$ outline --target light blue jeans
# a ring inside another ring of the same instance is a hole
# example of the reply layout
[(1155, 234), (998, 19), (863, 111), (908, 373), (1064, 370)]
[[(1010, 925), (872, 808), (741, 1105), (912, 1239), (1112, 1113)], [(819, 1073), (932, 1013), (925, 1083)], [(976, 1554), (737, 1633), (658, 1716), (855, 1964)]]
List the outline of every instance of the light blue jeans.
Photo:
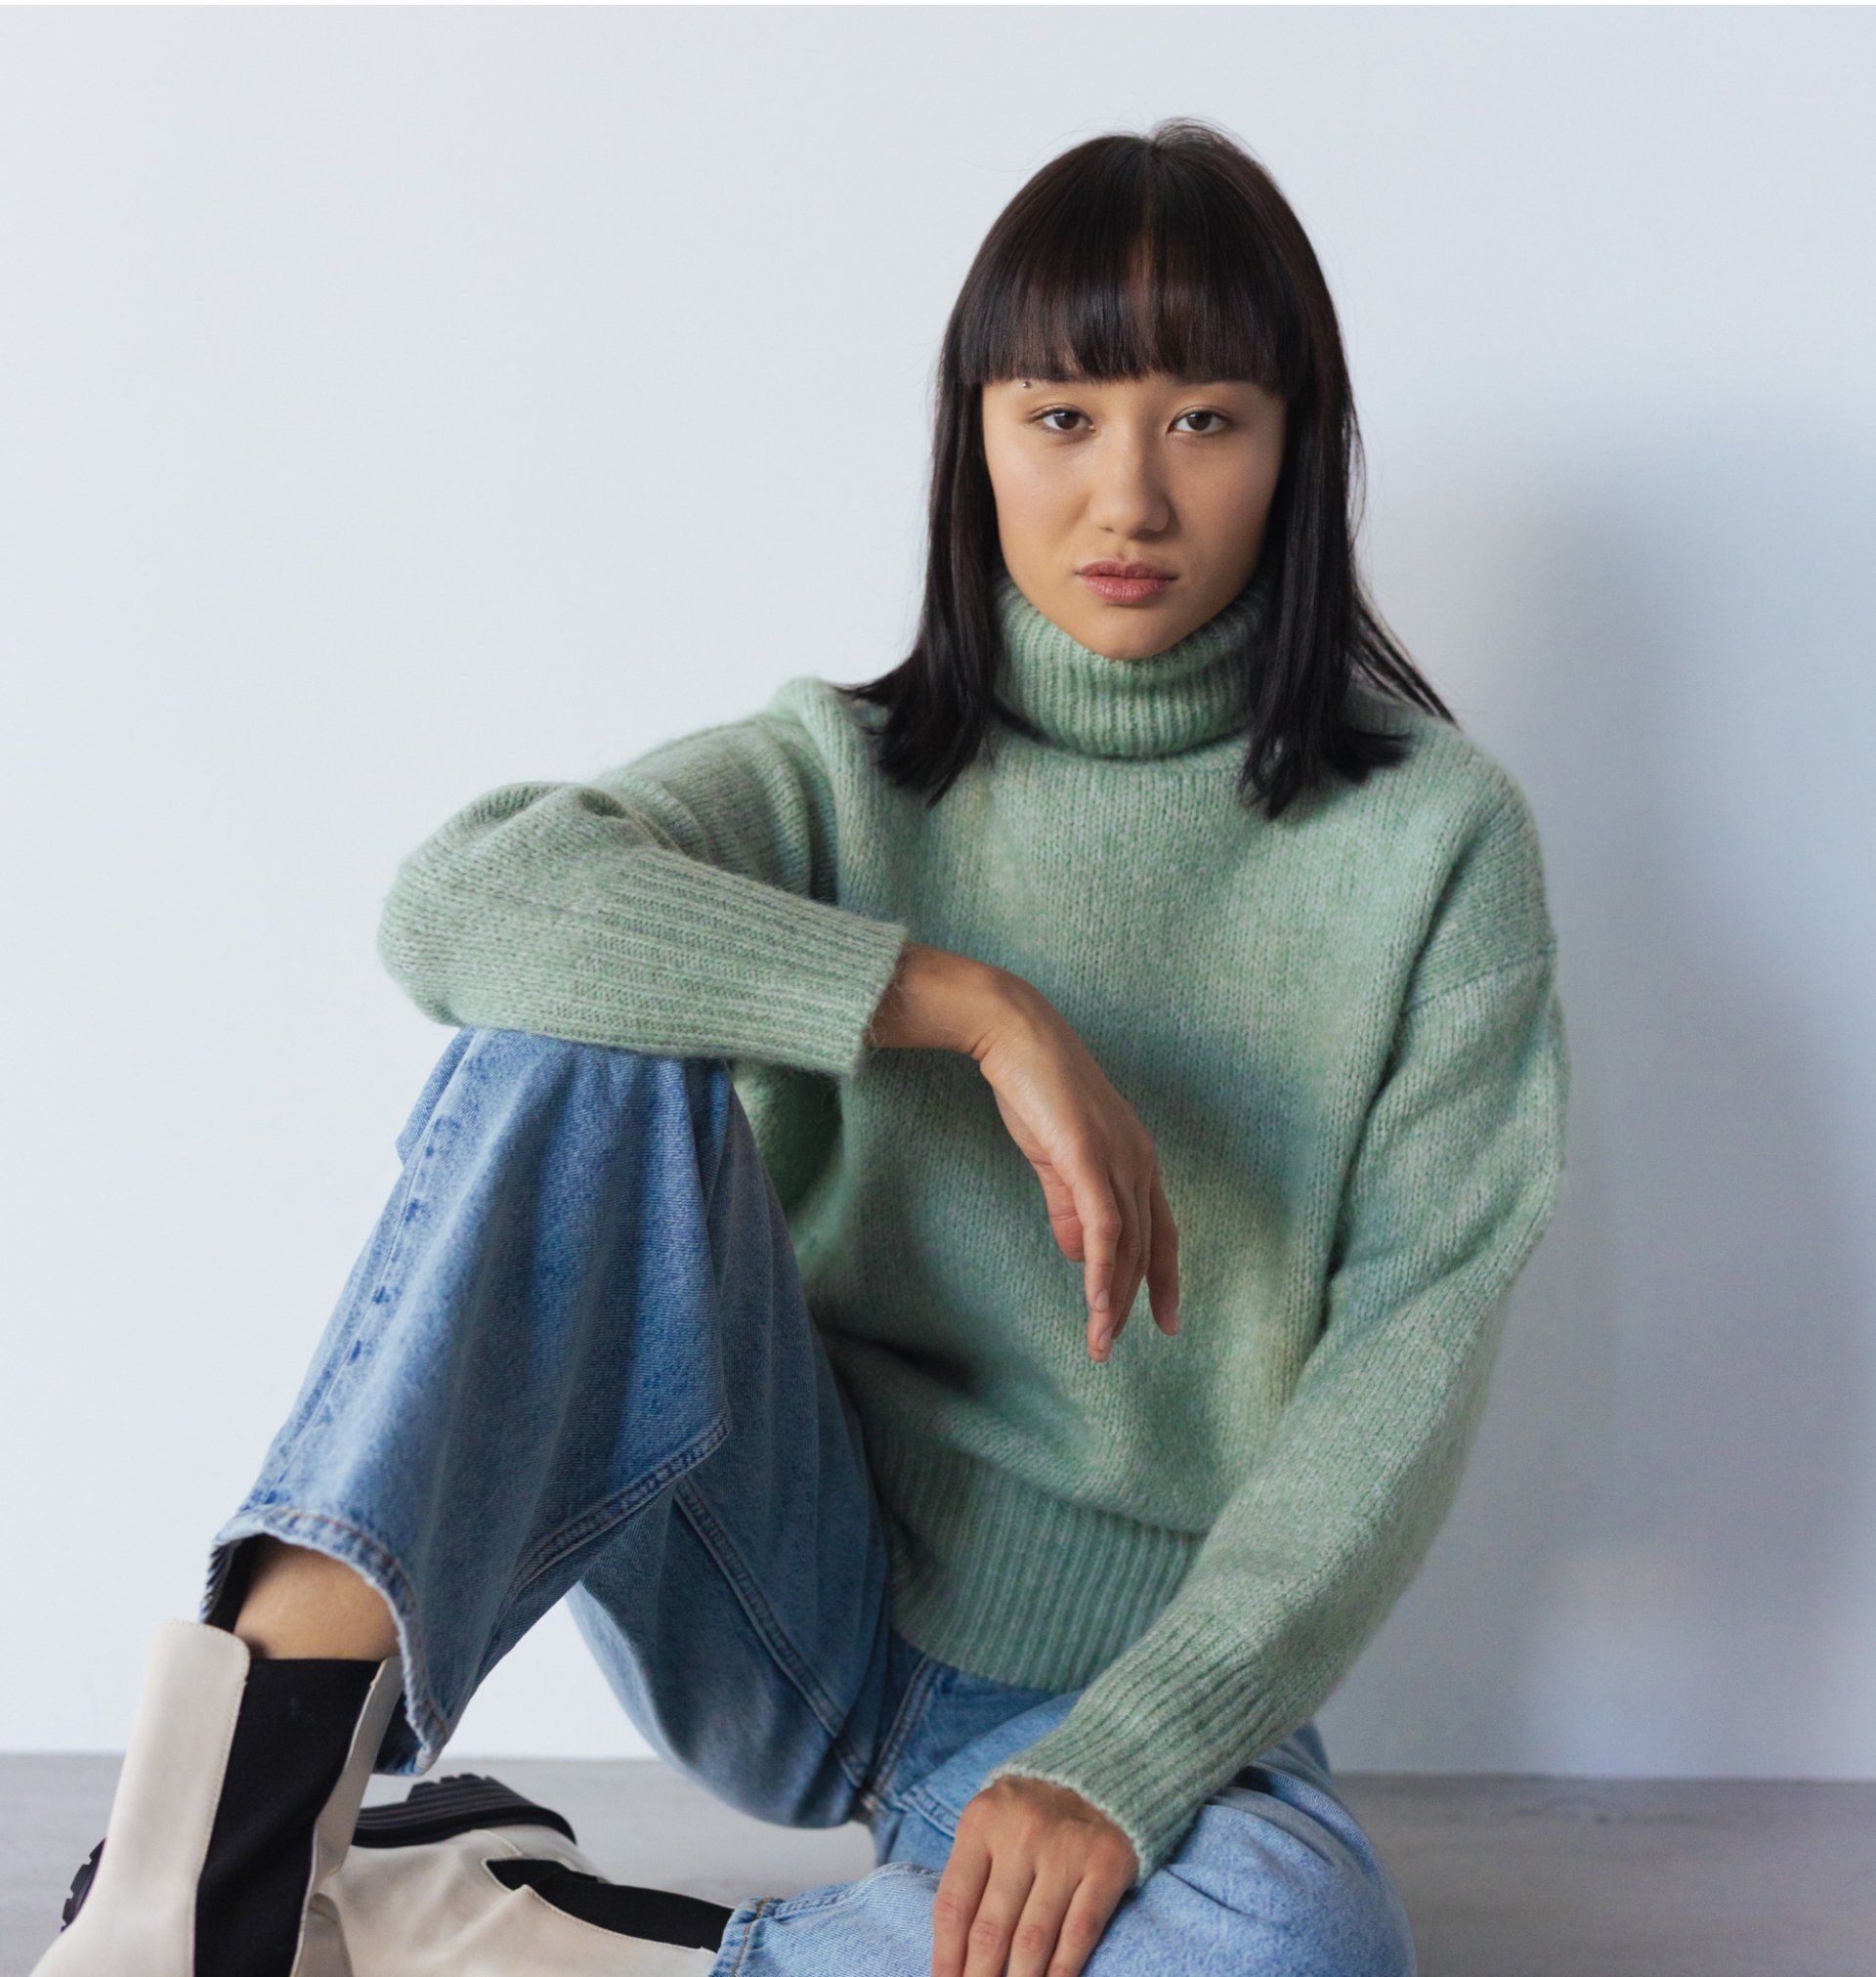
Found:
[[(395, 1776), (430, 1770), (483, 1676), (562, 1598), (629, 1717), (666, 1761), (747, 1814), (792, 1827), (869, 1826), (878, 1865), (862, 1878), (737, 1907), (712, 1977), (929, 1977), (932, 1898), (961, 1812), (989, 1768), (1061, 1719), (1077, 1697), (981, 1679), (919, 1651), (892, 1627), (886, 1538), (856, 1414), (806, 1310), (783, 1210), (723, 1059), (665, 1057), (510, 1030), (466, 1027), (451, 1035), (397, 1141), (403, 1169), (251, 1489), (212, 1541), (201, 1618), (232, 1620), (260, 1532), (343, 1559), (378, 1589), (395, 1612), (406, 1688), (374, 1768)], [(1416, 1969), (1408, 1921), (1386, 1871), (1334, 1785), (1314, 1723), (1267, 1749), (1202, 1808), (1174, 1858), (1123, 1899), (1086, 1968), (1088, 1977), (1202, 1972), (1325, 1977), (1399, 1977)]]

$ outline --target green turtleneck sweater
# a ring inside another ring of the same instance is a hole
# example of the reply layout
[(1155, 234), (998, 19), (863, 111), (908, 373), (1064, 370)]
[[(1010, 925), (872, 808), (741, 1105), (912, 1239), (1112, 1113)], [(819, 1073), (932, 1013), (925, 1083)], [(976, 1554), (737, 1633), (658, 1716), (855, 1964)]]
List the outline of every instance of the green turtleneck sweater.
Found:
[[(1452, 1500), (1480, 1412), (1512, 1285), (1551, 1219), (1562, 1179), (1568, 1065), (1538, 835), (1519, 786), (1473, 739), (1418, 709), (1357, 686), (1354, 712), (1412, 738), (1406, 761), (1306, 797), (1274, 821), (1237, 801), (1232, 663), (1266, 612), (1258, 585), (1160, 656), (1115, 661), (1074, 641), (1002, 577), (998, 696), (1036, 735), (999, 719), (995, 761), (978, 760), (931, 809), (876, 772), (866, 742), (874, 713), (813, 675), (789, 678), (760, 711), (675, 739), (585, 782), (513, 782), (469, 802), (402, 862), (384, 905), (379, 953), (395, 979), (437, 1021), (516, 1028), (665, 1054), (725, 1056), (787, 1212), (810, 1311), (859, 1411), (892, 1544), (894, 1623), (922, 1650), (993, 1680), (1085, 1693), (1060, 1724), (1001, 1769), (1065, 1784), (1116, 1819), (1151, 1874), (1216, 1786), (1317, 1712), (1414, 1574)], [(873, 1049), (866, 1031), (908, 937), (993, 963), (1033, 982), (1070, 1023), (1152, 1134), (1181, 1244), (1181, 1331), (1161, 1335), (1141, 1295), (1106, 1364), (1087, 1356), (1082, 1269), (1056, 1248), (1035, 1180), (974, 1061), (952, 1052)]]

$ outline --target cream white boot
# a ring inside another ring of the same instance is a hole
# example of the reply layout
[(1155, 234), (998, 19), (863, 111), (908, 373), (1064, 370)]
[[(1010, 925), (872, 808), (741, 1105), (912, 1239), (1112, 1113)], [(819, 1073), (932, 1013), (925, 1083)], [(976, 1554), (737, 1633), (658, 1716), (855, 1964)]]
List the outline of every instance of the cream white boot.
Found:
[(565, 1820), (487, 1778), (470, 1774), (417, 1786), (403, 1804), (369, 1807), (342, 1870), (329, 1886), (360, 1977), (704, 1977), (714, 1965), (730, 1909), (678, 1895), (607, 1882), (575, 1843)]
[[(198, 1897), (211, 1862), (211, 1835), (224, 1853), (241, 1837), (217, 1822), (251, 1667), (249, 1647), (228, 1629), (171, 1619), (158, 1626), (106, 1833), (89, 1887), (74, 1890), (75, 1913), (30, 1974), (41, 1977), (220, 1977), (222, 1947), (205, 1939), (198, 1947)], [(355, 1977), (339, 1919), (326, 1886), (345, 1859), (371, 1768), (402, 1692), (402, 1663), (397, 1655), (375, 1664), (359, 1664), (357, 1680), (336, 1669), (345, 1694), (361, 1686), (362, 1700), (336, 1719), (343, 1765), (304, 1834), (295, 1833), (285, 1898), (270, 1920), (267, 1940), (286, 1945), (273, 1969), (256, 1968), (251, 1936), (227, 1946), (229, 1977)], [(250, 1794), (265, 1784), (258, 1779), (245, 1782)]]

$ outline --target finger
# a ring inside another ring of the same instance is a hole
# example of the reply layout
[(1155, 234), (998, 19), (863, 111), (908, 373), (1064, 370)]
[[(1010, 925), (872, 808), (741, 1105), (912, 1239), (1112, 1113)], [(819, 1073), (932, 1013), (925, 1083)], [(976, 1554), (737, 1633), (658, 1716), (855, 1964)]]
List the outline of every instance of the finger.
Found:
[(1144, 1177), (1121, 1196), (1128, 1206), (1127, 1222), (1117, 1254), (1115, 1284), (1104, 1344), (1096, 1356), (1104, 1362), (1130, 1315), (1148, 1261), (1151, 1225), (1148, 1182)]
[(1090, 1348), (1095, 1360), (1105, 1362), (1130, 1313), (1139, 1281), (1139, 1206), (1135, 1193), (1117, 1183), (1116, 1197), (1123, 1205), (1123, 1226), (1116, 1244), (1108, 1309), (1095, 1314), (1090, 1329)]
[(959, 1832), (933, 1897), (933, 1977), (961, 1977), (967, 1949), (967, 1932), (992, 1869), (988, 1848)]
[(1130, 1311), (1140, 1278), (1140, 1259), (1143, 1237), (1137, 1195), (1123, 1179), (1116, 1178), (1108, 1182), (1120, 1219), (1108, 1278), (1106, 1306), (1093, 1313), (1090, 1325), (1090, 1349), (1096, 1360), (1105, 1361)]
[(1076, 1891), (1059, 1927), (1055, 1958), (1046, 1967), (1046, 1977), (1077, 1977), (1097, 1946), (1126, 1889), (1126, 1884), (1112, 1889), (1093, 1876), (1084, 1878)]
[(1109, 1322), (1115, 1259), (1124, 1225), (1123, 1214), (1106, 1170), (1089, 1166), (1077, 1180), (1077, 1204), (1082, 1220), (1085, 1260), (1085, 1294), (1089, 1310), (1089, 1342), (1091, 1350)]
[(1128, 1293), (1120, 1308), (1122, 1326), (1129, 1322), (1142, 1283), (1150, 1272), (1154, 1230), (1151, 1192), (1151, 1173), (1142, 1176), (1135, 1187), (1135, 1220), (1137, 1242)]
[(1178, 1331), (1179, 1275), (1177, 1232), (1160, 1175), (1156, 1171), (1152, 1184), (1154, 1234), (1149, 1282), (1149, 1291), (1156, 1322), (1168, 1336)]
[(1047, 1220), (1058, 1248), (1069, 1261), (1085, 1262), (1084, 1237), (1080, 1213), (1072, 1187), (1051, 1168), (1042, 1179)]
[(994, 1865), (989, 1882), (979, 1902), (977, 1913), (967, 1928), (967, 1955), (963, 1977), (1002, 1977), (1015, 1925), (1025, 1907), (1034, 1878), (1033, 1865), (1012, 1860)]
[(1081, 1880), (1077, 1870), (1035, 1880), (1013, 1931), (1006, 1977), (1048, 1977), (1062, 1922)]

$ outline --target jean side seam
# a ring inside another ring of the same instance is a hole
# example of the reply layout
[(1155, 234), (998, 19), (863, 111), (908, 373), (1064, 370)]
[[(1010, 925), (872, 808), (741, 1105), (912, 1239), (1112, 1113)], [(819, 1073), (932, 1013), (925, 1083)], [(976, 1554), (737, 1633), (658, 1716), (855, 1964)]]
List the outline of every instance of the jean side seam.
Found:
[[(443, 1101), (465, 1062), (474, 1054), (479, 1039), (472, 1035), (462, 1048), (428, 1107), (418, 1131), (407, 1151), (400, 1153), (401, 1170), (385, 1212), (397, 1211), (397, 1222), (385, 1246), (385, 1255), (368, 1287), (362, 1286), (351, 1305), (355, 1318), (383, 1302), (395, 1266), (402, 1260), (413, 1210), (419, 1166), (434, 1153), (432, 1142), (440, 1117), (446, 1116)], [(289, 1441), (276, 1453), (281, 1463), (297, 1446), (347, 1360), (335, 1351), (329, 1357), (317, 1389), (299, 1405), (299, 1422)]]
[(534, 1581), (589, 1537), (625, 1518), (655, 1493), (713, 1453), (731, 1432), (731, 1417), (723, 1411), (693, 1440), (622, 1490), (538, 1540), (517, 1568), (506, 1598), (512, 1603)]
[[(384, 1292), (393, 1266), (402, 1252), (405, 1230), (409, 1223), (416, 1177), (415, 1159), (405, 1162), (389, 1205), (398, 1212), (398, 1220), (385, 1248), (385, 1256), (368, 1287), (361, 1286), (361, 1294), (352, 1301), (353, 1328), (346, 1336), (355, 1336), (358, 1323), (371, 1307), (384, 1302)], [(290, 1439), (274, 1453), (276, 1468), (283, 1464), (303, 1440), (320, 1405), (330, 1392), (348, 1359), (334, 1344), (317, 1387), (296, 1404), (298, 1420)]]
[(694, 1489), (677, 1489), (676, 1504), (726, 1580), (769, 1655), (799, 1693), (830, 1741), (831, 1747), (857, 1791), (864, 1781), (864, 1768), (851, 1763), (843, 1723), (803, 1656), (782, 1630), (725, 1528)]
[(754, 1932), (764, 1910), (771, 1906), (774, 1898), (761, 1898), (757, 1902), (753, 1911), (745, 1927), (743, 1938), (731, 1977), (742, 1971), (753, 1940)]
[(382, 1304), (396, 1265), (403, 1260), (413, 1208), (422, 1205), (413, 1200), (419, 1167), (435, 1155), (434, 1141), (440, 1121), (456, 1118), (455, 1113), (446, 1113), (440, 1093), (405, 1164), (404, 1176), (405, 1211), (400, 1217), (382, 1268), (369, 1295), (362, 1301), (365, 1305)]

